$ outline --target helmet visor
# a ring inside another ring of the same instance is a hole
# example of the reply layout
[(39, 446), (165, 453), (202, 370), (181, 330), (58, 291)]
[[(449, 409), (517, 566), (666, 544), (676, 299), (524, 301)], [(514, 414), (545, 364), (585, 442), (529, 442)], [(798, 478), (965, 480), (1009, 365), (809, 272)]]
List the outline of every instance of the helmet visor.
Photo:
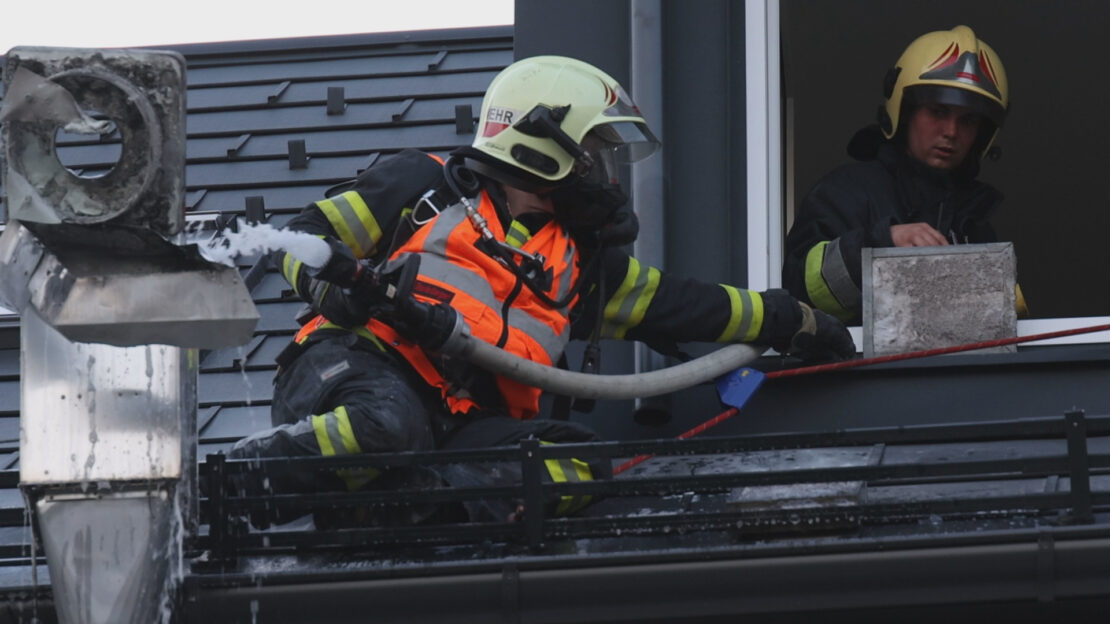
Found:
[(973, 91), (941, 85), (926, 84), (909, 86), (905, 90), (905, 96), (908, 102), (919, 105), (931, 103), (936, 103), (966, 107), (982, 115), (997, 127), (1001, 127), (1005, 116), (1005, 111), (999, 103)]
[[(611, 158), (619, 164), (629, 164), (642, 160), (655, 153), (660, 147), (660, 142), (644, 123), (629, 121), (621, 121), (594, 126), (583, 141), (583, 146), (595, 153), (611, 152)], [(591, 135), (601, 141), (590, 141)]]

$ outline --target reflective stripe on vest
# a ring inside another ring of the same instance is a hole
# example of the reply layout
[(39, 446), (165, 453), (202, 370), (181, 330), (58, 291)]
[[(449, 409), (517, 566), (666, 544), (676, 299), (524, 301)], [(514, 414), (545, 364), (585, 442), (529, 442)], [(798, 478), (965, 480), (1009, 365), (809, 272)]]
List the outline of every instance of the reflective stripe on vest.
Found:
[[(421, 259), (419, 282), (444, 293), (469, 326), (473, 336), (491, 344), (497, 345), (503, 330), (502, 308), (518, 281), (514, 274), (475, 246), (479, 236), (467, 218), (464, 207), (460, 204), (446, 209), (430, 223), (419, 230), (394, 253), (392, 261), (407, 253), (418, 253)], [(546, 306), (527, 288), (521, 288), (506, 315), (510, 331), (504, 350), (547, 366), (557, 361), (569, 340), (570, 329), (566, 309), (555, 310)], [(576, 251), (568, 233), (552, 220), (522, 244), (522, 251), (541, 254), (545, 259), (545, 268), (551, 271), (554, 281), (546, 294), (554, 299), (567, 294), (577, 278)], [(387, 341), (410, 362), (428, 383), (439, 388), (452, 412), (464, 412), (475, 404), (467, 396), (458, 394), (434, 367), (420, 348), (399, 336), (379, 320), (371, 320), (370, 330)], [(497, 383), (511, 415), (520, 418), (531, 418), (538, 411), (540, 390), (498, 377)], [(496, 238), (503, 240), (504, 234), (493, 203), (483, 191), (478, 209)], [(418, 294), (421, 299), (435, 303), (436, 299)]]

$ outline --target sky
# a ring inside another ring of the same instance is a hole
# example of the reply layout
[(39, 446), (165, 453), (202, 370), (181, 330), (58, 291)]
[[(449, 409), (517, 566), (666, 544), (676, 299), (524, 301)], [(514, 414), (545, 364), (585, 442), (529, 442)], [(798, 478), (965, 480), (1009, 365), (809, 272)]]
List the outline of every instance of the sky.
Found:
[(98, 48), (129, 47), (359, 33), (472, 27), (513, 23), (514, 0), (330, 0), (303, 2), (243, 0), (93, 0), (4, 0), (0, 12), (0, 55), (17, 46), (85, 47)]

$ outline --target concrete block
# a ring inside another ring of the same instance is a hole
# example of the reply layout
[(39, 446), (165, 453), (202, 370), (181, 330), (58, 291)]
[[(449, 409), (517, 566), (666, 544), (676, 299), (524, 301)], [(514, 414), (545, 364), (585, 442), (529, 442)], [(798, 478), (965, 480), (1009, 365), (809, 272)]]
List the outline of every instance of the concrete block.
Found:
[[(1012, 243), (998, 243), (936, 247), (864, 249), (862, 267), (864, 356), (869, 357), (959, 345), (1016, 336), (1015, 286), (1016, 260)], [(973, 351), (968, 353), (1013, 352), (1017, 347), (1011, 345)]]

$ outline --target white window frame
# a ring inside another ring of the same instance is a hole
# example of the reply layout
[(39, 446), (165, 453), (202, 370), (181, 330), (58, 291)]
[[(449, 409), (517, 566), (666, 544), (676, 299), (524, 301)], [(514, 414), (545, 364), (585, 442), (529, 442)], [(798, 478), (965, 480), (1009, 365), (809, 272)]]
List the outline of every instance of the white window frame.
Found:
[[(759, 290), (781, 287), (781, 267), (783, 262), (784, 220), (783, 148), (782, 89), (780, 41), (780, 0), (745, 0), (746, 123), (747, 143), (747, 175), (748, 289)], [(1021, 337), (1106, 324), (1110, 324), (1110, 316), (1061, 318), (1018, 320), (1016, 333)], [(1097, 332), (1022, 344), (1018, 346), (1105, 343), (1110, 341), (1110, 332)], [(858, 348), (862, 351), (862, 327), (851, 327), (851, 331)]]

